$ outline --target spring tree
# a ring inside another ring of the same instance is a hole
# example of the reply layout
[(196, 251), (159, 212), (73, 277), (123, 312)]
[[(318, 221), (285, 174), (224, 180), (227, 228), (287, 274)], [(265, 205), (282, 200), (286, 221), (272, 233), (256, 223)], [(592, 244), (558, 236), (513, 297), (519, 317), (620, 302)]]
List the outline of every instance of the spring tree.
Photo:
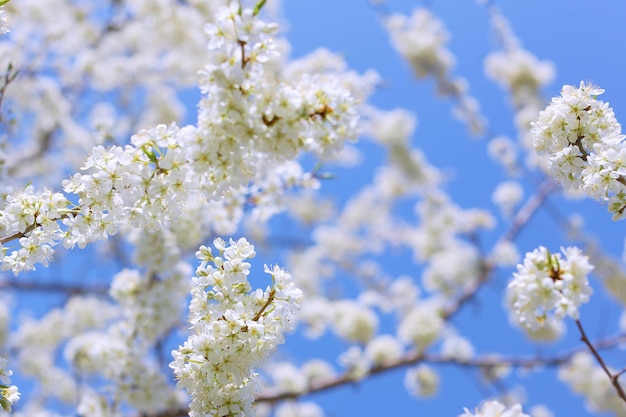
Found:
[[(560, 60), (556, 49), (553, 62), (528, 50), (503, 12), (510, 6), (489, 1), (448, 6), (432, 1), (407, 10), (402, 2), (358, 2), (330, 7), (295, 2), (208, 0), (116, 0), (108, 2), (11, 0), (0, 8), (1, 199), (0, 226), (1, 269), (0, 405), (6, 414), (29, 416), (318, 416), (338, 414), (343, 400), (349, 413), (374, 414), (419, 410), (465, 416), (550, 416), (557, 412), (626, 415), (626, 398), (619, 379), (624, 368), (620, 355), (626, 320), (620, 317), (626, 279), (619, 256), (621, 219), (626, 215), (626, 160), (619, 116), (604, 98), (616, 96), (588, 80), (594, 73), (553, 86)], [(318, 44), (327, 37), (348, 42), (357, 33), (362, 69), (351, 69), (351, 60)], [(454, 37), (439, 9), (461, 32), (470, 30), (484, 39), (471, 54), (455, 52)], [(302, 36), (319, 48), (292, 58), (290, 36), (313, 21), (315, 30)], [(380, 103), (377, 97), (399, 87), (405, 108)], [(581, 30), (560, 33), (583, 53), (588, 35)], [(403, 77), (394, 79), (380, 61), (391, 56)], [(290, 9), (309, 13), (289, 30)], [(416, 133), (418, 111), (425, 111), (425, 133)], [(374, 32), (385, 45), (364, 43), (365, 32)], [(354, 19), (362, 8), (369, 23)], [(460, 62), (462, 57), (474, 57), (474, 66)], [(464, 15), (482, 17), (470, 25)]]

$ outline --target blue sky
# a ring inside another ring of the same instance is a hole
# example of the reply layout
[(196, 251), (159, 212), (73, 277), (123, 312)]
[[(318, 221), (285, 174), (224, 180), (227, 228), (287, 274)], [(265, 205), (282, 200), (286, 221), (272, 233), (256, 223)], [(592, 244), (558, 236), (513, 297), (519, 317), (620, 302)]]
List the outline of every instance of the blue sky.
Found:
[[(385, 86), (375, 93), (372, 102), (383, 109), (402, 107), (415, 111), (420, 121), (412, 143), (423, 150), (433, 164), (453, 174), (447, 189), (462, 207), (491, 207), (490, 198), (494, 185), (503, 180), (502, 171), (488, 159), (484, 142), (470, 139), (464, 126), (450, 118), (450, 102), (435, 97), (433, 83), (414, 80), (408, 67), (392, 48), (375, 12), (366, 1), (341, 1), (323, 0), (312, 2), (284, 0), (286, 18), (289, 23), (288, 37), (292, 45), (292, 56), (299, 57), (321, 46), (342, 54), (350, 66), (360, 72), (374, 67), (383, 78)], [(626, 3), (615, 1), (588, 2), (557, 0), (511, 1), (497, 2), (526, 49), (541, 59), (551, 59), (556, 68), (556, 80), (543, 91), (547, 99), (558, 94), (563, 84), (577, 84), (582, 80), (591, 80), (607, 91), (601, 98), (611, 104), (619, 120), (626, 120), (626, 100), (623, 76), (626, 72), (626, 36), (622, 30), (626, 9)], [(457, 416), (464, 406), (472, 409), (483, 397), (498, 394), (492, 387), (481, 387), (474, 371), (438, 366), (442, 379), (441, 392), (431, 400), (416, 400), (408, 396), (403, 387), (404, 371), (394, 371), (353, 387), (345, 387), (335, 392), (310, 397), (324, 405), (328, 415), (335, 417), (405, 414), (416, 415)], [(444, 21), (452, 37), (449, 47), (458, 60), (453, 73), (468, 78), (471, 94), (477, 98), (492, 130), (514, 138), (513, 112), (502, 90), (483, 74), (483, 58), (496, 46), (491, 35), (486, 11), (471, 0), (415, 2), (393, 0), (385, 2), (390, 11), (409, 14), (414, 6), (427, 3), (434, 14)], [(507, 318), (500, 301), (500, 294), (511, 274), (509, 270), (497, 273), (494, 282), (481, 291), (478, 303), (466, 307), (455, 323), (464, 334), (472, 336), (478, 352), (526, 355), (564, 351), (579, 345), (575, 327), (569, 322), (567, 338), (555, 346), (530, 345), (519, 332), (507, 330)], [(523, 385), (530, 405), (545, 404), (558, 416), (587, 415), (582, 400), (557, 380), (553, 369), (508, 381), (506, 386)], [(581, 213), (589, 230), (610, 253), (620, 257), (623, 249), (625, 224), (612, 222), (606, 208), (592, 201), (572, 202), (556, 196), (549, 199), (552, 210), (565, 216)], [(521, 251), (531, 250), (541, 244), (556, 249), (569, 243), (547, 210), (541, 210), (517, 240)], [(606, 301), (606, 294), (594, 283), (597, 290), (589, 305), (582, 310), (582, 320), (591, 335), (602, 336), (615, 331), (621, 310), (616, 303)], [(363, 144), (366, 155), (365, 164), (352, 174), (337, 175), (336, 183), (328, 187), (339, 199), (370, 178), (372, 166), (381, 158), (370, 146)], [(288, 344), (285, 350), (298, 357), (324, 350), (332, 352), (342, 348), (329, 339), (309, 345)], [(615, 366), (626, 362), (622, 350), (613, 356)], [(485, 236), (485, 242), (491, 242), (506, 224), (501, 224), (492, 236)], [(526, 197), (532, 193), (532, 188), (526, 186)]]

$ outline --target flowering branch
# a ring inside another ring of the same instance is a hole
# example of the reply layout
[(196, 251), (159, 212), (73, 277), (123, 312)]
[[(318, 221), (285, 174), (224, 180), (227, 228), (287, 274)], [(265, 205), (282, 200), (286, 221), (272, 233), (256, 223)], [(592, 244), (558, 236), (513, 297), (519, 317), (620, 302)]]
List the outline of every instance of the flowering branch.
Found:
[[(513, 241), (534, 214), (548, 197), (556, 188), (556, 184), (551, 180), (546, 180), (518, 211), (512, 221), (507, 230), (497, 242), (502, 242)], [(442, 315), (443, 319), (448, 319), (454, 315), (467, 302), (473, 298), (476, 293), (484, 283), (488, 281), (495, 267), (492, 262), (487, 261), (483, 264), (482, 273), (479, 278), (465, 287), (460, 295), (453, 304), (443, 310)]]
[[(444, 355), (440, 355), (414, 351), (408, 353), (401, 358), (384, 365), (372, 367), (367, 373), (366, 377), (368, 377), (420, 363), (445, 364), (476, 368), (493, 368), (499, 366), (510, 366), (519, 368), (530, 369), (538, 367), (555, 367), (566, 363), (576, 354), (587, 348), (575, 348), (568, 352), (549, 357), (509, 357), (489, 354), (467, 359), (460, 359)], [(273, 403), (290, 399), (294, 399), (329, 390), (336, 387), (355, 383), (354, 377), (350, 373), (312, 384), (303, 392), (282, 392), (276, 393), (268, 390), (260, 392), (255, 398), (255, 402), (266, 402)], [(595, 345), (588, 343), (594, 350), (610, 348), (626, 342), (626, 334), (620, 334), (613, 337), (597, 341)]]

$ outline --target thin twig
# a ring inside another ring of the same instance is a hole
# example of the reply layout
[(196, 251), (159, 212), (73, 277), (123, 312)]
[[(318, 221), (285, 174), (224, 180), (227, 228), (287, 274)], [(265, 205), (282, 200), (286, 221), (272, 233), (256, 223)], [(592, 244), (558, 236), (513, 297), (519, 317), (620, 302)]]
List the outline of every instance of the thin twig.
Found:
[[(517, 212), (509, 227), (499, 240), (497, 244), (508, 241), (513, 241), (519, 234), (530, 219), (551, 193), (558, 188), (557, 184), (551, 179), (546, 179), (535, 192)], [(442, 318), (447, 319), (451, 318), (463, 305), (473, 298), (476, 293), (484, 283), (488, 281), (495, 267), (492, 262), (484, 262), (482, 272), (477, 280), (466, 286), (454, 304), (443, 310), (442, 314)]]
[(3, 83), (0, 89), (0, 122), (2, 122), (3, 118), (1, 110), (2, 105), (6, 92), (6, 90), (10, 83), (15, 80), (20, 70), (15, 70), (13, 73), (13, 68), (12, 63), (9, 63), (5, 74), (3, 78)]
[[(372, 367), (365, 377), (369, 377), (396, 369), (422, 363), (450, 365), (473, 368), (492, 368), (500, 366), (509, 366), (517, 368), (530, 369), (541, 367), (555, 367), (568, 362), (575, 354), (587, 349), (585, 346), (550, 357), (510, 357), (488, 354), (465, 360), (458, 359), (445, 355), (429, 354), (413, 351), (408, 353), (401, 358), (388, 364)], [(284, 392), (278, 393), (267, 390), (256, 396), (255, 402), (276, 402), (288, 399), (293, 399), (331, 389), (338, 386), (357, 383), (348, 373), (313, 384), (304, 392)], [(603, 349), (615, 346), (626, 341), (626, 334), (622, 334), (609, 338), (595, 342), (595, 349)]]
[(614, 375), (608, 368), (604, 361), (596, 349), (593, 345), (589, 340), (584, 330), (580, 321), (576, 319), (576, 323), (581, 335), (581, 341), (586, 344), (589, 349), (600, 365), (609, 378), (612, 384), (615, 388), (619, 397), (626, 403), (626, 394), (618, 380), (618, 379), (621, 374), (621, 372)]
[(0, 280), (0, 289), (30, 292), (42, 292), (46, 293), (53, 292), (57, 292), (74, 295), (77, 294), (107, 294), (109, 290), (109, 285), (88, 285), (66, 284), (55, 282), (41, 282), (17, 280)]

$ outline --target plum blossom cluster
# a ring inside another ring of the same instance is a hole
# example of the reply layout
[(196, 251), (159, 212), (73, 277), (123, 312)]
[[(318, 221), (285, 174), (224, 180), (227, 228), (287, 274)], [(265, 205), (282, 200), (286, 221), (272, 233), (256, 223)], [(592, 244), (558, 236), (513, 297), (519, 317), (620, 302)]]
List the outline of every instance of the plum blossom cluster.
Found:
[(520, 404), (516, 404), (510, 407), (508, 407), (496, 400), (486, 402), (479, 408), (474, 411), (474, 413), (467, 409), (458, 417), (529, 417), (527, 414), (523, 413), (522, 408)]
[(432, 368), (426, 365), (421, 365), (408, 369), (405, 376), (404, 384), (408, 392), (416, 397), (431, 397), (436, 394), (439, 384), (439, 377)]
[(588, 301), (592, 291), (587, 276), (594, 267), (588, 263), (588, 258), (576, 247), (561, 248), (564, 258), (559, 253), (553, 254), (544, 247), (540, 247), (531, 252), (527, 253), (522, 264), (518, 265), (517, 270), (508, 286), (507, 293), (507, 300), (515, 321), (530, 330), (536, 330), (547, 324), (552, 325), (556, 322), (560, 322), (566, 315), (578, 321), (580, 305)]
[[(489, 53), (485, 59), (484, 66), (486, 75), (508, 91), (517, 110), (522, 111), (528, 106), (534, 107), (542, 101), (538, 93), (540, 89), (551, 82), (555, 75), (555, 68), (551, 61), (540, 60), (530, 52), (524, 49), (520, 40), (516, 35), (508, 20), (503, 15), (499, 7), (494, 4), (486, 4), (491, 26), (500, 50)], [(536, 109), (537, 113), (541, 109)]]
[[(38, 379), (40, 390), (37, 399), (52, 399), (56, 401), (75, 403), (79, 392), (79, 385), (75, 380), (70, 369), (61, 365), (58, 360), (64, 354), (67, 358), (72, 345), (76, 346), (74, 339), (95, 340), (90, 335), (103, 328), (109, 323), (119, 317), (119, 309), (112, 304), (93, 296), (75, 296), (70, 298), (63, 308), (55, 308), (42, 317), (36, 320), (31, 318), (23, 321), (18, 330), (13, 336), (10, 342), (11, 349), (15, 352), (21, 376)], [(95, 365), (92, 369), (104, 366), (101, 354), (99, 360), (92, 361), (83, 355), (83, 359)], [(102, 344), (89, 343), (89, 347), (93, 351), (102, 352)], [(121, 369), (127, 371), (117, 358), (115, 369)], [(66, 350), (62, 352), (64, 345)]]
[(609, 212), (613, 213), (613, 220), (624, 218), (626, 209), (626, 149), (623, 143), (624, 137), (610, 105), (596, 98), (605, 91), (590, 83), (581, 82), (578, 88), (567, 84), (562, 88), (560, 96), (552, 99), (550, 104), (540, 114), (538, 120), (534, 122), (532, 131), (535, 149), (540, 155), (547, 156), (550, 173), (563, 184), (565, 188), (579, 190), (596, 199), (607, 202)]
[(10, 378), (13, 373), (12, 371), (6, 368), (7, 364), (7, 359), (0, 357), (0, 406), (5, 412), (10, 412), (13, 404), (19, 400), (20, 396), (18, 389), (15, 385), (10, 385), (11, 381)]
[(244, 238), (227, 243), (219, 238), (213, 242), (220, 255), (214, 255), (211, 248), (202, 246), (195, 255), (202, 261), (196, 272), (190, 307), (191, 334), (182, 346), (172, 352), (174, 359), (170, 364), (177, 378), (179, 387), (185, 388), (191, 397), (190, 416), (251, 415), (252, 404), (258, 384), (254, 368), (284, 341), (283, 334), (292, 328), (294, 316), (302, 300), (302, 292), (293, 283), (290, 275), (278, 266), (271, 268), (265, 265), (265, 272), (271, 275), (272, 284), (265, 289), (252, 290), (248, 278), (251, 265), (245, 261), (255, 256), (254, 247)]
[(529, 52), (520, 48), (499, 52), (495, 52), (487, 56), (485, 60), (485, 68), (487, 75), (511, 93), (514, 103), (518, 106), (522, 106), (532, 101), (536, 98), (539, 89), (548, 84), (553, 80), (555, 71), (552, 63), (548, 61), (541, 61)]
[(10, 30), (9, 22), (9, 18), (6, 12), (5, 11), (0, 9), (0, 34), (5, 34), (9, 32)]
[[(484, 2), (488, 13), (491, 27), (499, 49), (488, 54), (484, 61), (484, 71), (486, 76), (503, 88), (508, 94), (515, 113), (514, 120), (518, 135), (517, 142), (526, 150), (531, 151), (525, 157), (525, 164), (533, 168), (540, 165), (540, 161), (533, 149), (533, 139), (530, 133), (532, 122), (537, 119), (539, 113), (545, 106), (545, 101), (541, 94), (541, 89), (551, 82), (555, 75), (555, 67), (551, 61), (539, 59), (531, 52), (523, 48), (521, 41), (516, 35), (510, 23), (502, 13), (501, 9), (493, 2)], [(492, 137), (489, 144), (489, 153), (511, 174), (519, 175), (520, 165), (515, 144), (507, 138), (500, 136)]]
[(393, 14), (386, 18), (385, 25), (389, 33), (393, 46), (409, 63), (415, 74), (419, 78), (433, 77), (436, 81), (438, 93), (442, 96), (453, 98), (456, 103), (454, 110), (454, 115), (468, 126), (471, 133), (475, 135), (480, 135), (484, 133), (486, 123), (483, 116), (480, 112), (479, 104), (476, 99), (467, 93), (467, 83), (465, 79), (451, 77), (450, 72), (455, 63), (455, 59), (452, 53), (446, 48), (446, 44), (449, 40), (450, 36), (442, 21), (425, 8), (416, 8), (410, 17), (399, 14)]
[[(272, 36), (277, 26), (260, 21), (253, 9), (241, 9), (234, 5), (217, 11), (215, 23), (206, 25), (210, 51), (209, 62), (201, 73), (200, 86), (203, 96), (199, 104), (198, 125), (180, 128), (174, 124), (145, 129), (132, 137), (130, 146), (96, 146), (82, 167), (83, 173), (78, 173), (62, 183), (68, 198), (59, 193), (46, 192), (37, 194), (30, 189), (11, 195), (6, 206), (0, 213), (0, 244), (18, 240), (16, 247), (0, 247), (4, 254), (2, 267), (16, 272), (33, 269), (36, 263), (45, 263), (52, 255), (54, 246), (61, 241), (65, 247), (84, 246), (130, 227), (142, 227), (153, 231), (169, 225), (180, 215), (181, 208), (190, 200), (218, 201), (230, 193), (245, 195), (260, 188), (249, 184), (257, 178), (259, 167), (273, 167), (277, 170), (303, 150), (325, 156), (339, 149), (346, 139), (355, 139), (357, 115), (349, 86), (340, 83), (334, 78), (321, 75), (303, 75), (286, 83), (276, 67), (278, 51)], [(266, 186), (259, 190), (267, 194)]]
[[(60, 193), (47, 190), (35, 195), (34, 187), (28, 186), (22, 190), (6, 197), (5, 208), (0, 213), (0, 235), (4, 237), (0, 242), (0, 249), (4, 255), (1, 266), (3, 270), (19, 271), (32, 269), (35, 263), (41, 263), (46, 267), (53, 254), (53, 247), (61, 232), (60, 226), (58, 221), (69, 214), (69, 201)], [(7, 247), (1, 246), (14, 239), (19, 239), (19, 248), (7, 255)]]
[(410, 17), (398, 14), (392, 15), (386, 19), (386, 25), (391, 35), (394, 47), (406, 57), (419, 79), (429, 76), (444, 77), (455, 64), (455, 59), (451, 52), (446, 48), (446, 44), (449, 40), (450, 36), (442, 21), (433, 16), (431, 12), (424, 8), (416, 8)]

